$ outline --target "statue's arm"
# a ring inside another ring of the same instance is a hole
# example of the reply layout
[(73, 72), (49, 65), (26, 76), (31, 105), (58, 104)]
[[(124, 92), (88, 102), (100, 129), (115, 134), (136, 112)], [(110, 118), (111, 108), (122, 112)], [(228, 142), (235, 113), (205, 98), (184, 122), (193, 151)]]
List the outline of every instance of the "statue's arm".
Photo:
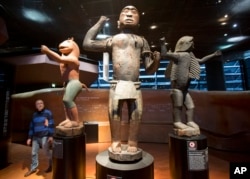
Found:
[(82, 45), (84, 50), (98, 52), (102, 52), (106, 51), (107, 41), (108, 40), (96, 40), (96, 37), (100, 31), (103, 27), (105, 23), (105, 22), (109, 20), (107, 17), (103, 16), (101, 16), (97, 23), (88, 30), (83, 41), (83, 43)]
[(143, 38), (144, 45), (142, 53), (142, 60), (143, 60), (146, 72), (146, 73), (151, 74), (152, 74), (157, 71), (158, 67), (159, 69), (160, 60), (161, 56), (160, 58), (160, 53), (156, 51), (152, 52), (151, 51), (149, 47), (148, 42)]
[(216, 51), (213, 53), (202, 58), (203, 59), (198, 59), (198, 60), (200, 64), (204, 63), (212, 58), (217, 56), (221, 56), (222, 55), (221, 51), (217, 50), (219, 51)]
[(47, 55), (49, 59), (55, 61), (59, 63), (64, 63), (66, 64), (73, 63), (77, 65), (79, 64), (79, 62), (78, 57), (70, 55), (68, 56), (61, 55), (63, 56), (61, 56), (57, 53), (51, 50), (46, 46), (45, 45), (41, 45), (41, 52)]
[(45, 45), (41, 45), (41, 52), (47, 55), (49, 59), (50, 59), (59, 63), (61, 62), (61, 56), (57, 53), (51, 50)]
[(142, 57), (144, 62), (146, 73), (151, 74), (152, 74), (157, 71), (158, 67), (159, 69), (160, 61), (160, 53), (156, 51), (152, 52), (154, 53), (150, 52), (144, 52), (142, 55)]
[(164, 37), (160, 39), (161, 53), (161, 57), (169, 60), (176, 61), (177, 61), (179, 57), (178, 53), (174, 53), (170, 51), (167, 51), (166, 42), (165, 37)]

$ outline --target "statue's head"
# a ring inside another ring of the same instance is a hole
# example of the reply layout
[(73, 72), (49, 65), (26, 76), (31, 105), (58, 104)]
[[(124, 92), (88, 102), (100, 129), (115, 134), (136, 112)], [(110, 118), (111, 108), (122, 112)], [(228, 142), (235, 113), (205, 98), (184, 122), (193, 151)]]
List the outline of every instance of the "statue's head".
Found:
[(59, 51), (63, 54), (65, 55), (72, 54), (76, 56), (79, 56), (80, 55), (80, 51), (78, 46), (74, 40), (74, 38), (72, 37), (64, 41), (59, 44)]
[(192, 36), (184, 36), (180, 38), (176, 44), (175, 51), (176, 52), (182, 52), (191, 51), (193, 48), (194, 47), (193, 38)]
[(122, 10), (120, 14), (119, 19), (117, 23), (118, 23), (118, 29), (122, 30), (125, 29), (137, 29), (139, 26), (139, 12), (136, 7), (135, 7), (131, 5), (127, 6), (125, 6)]

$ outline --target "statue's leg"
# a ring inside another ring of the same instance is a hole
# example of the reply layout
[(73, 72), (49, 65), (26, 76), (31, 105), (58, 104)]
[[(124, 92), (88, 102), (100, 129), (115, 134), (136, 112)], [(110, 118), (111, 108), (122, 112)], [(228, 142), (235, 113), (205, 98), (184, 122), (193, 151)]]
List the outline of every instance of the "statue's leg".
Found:
[(67, 113), (69, 113), (65, 107), (64, 106), (64, 111), (66, 119), (60, 123), (59, 122), (59, 126), (64, 126), (65, 124), (70, 122), (70, 117), (71, 119), (70, 115), (72, 115)]
[(171, 97), (173, 109), (173, 119), (174, 123), (173, 121), (174, 128), (180, 129), (184, 129), (188, 128), (188, 126), (182, 122), (182, 115), (183, 99), (183, 92), (180, 90), (176, 89), (172, 89), (171, 92)]
[(193, 119), (194, 119), (194, 106), (195, 108), (192, 98), (188, 92), (185, 96), (184, 102), (186, 109), (186, 113), (187, 125), (193, 128), (198, 129), (199, 129), (199, 126), (195, 123)]
[(121, 152), (121, 132), (120, 134), (121, 128), (121, 107), (119, 103), (119, 100), (114, 98), (114, 89), (112, 88), (110, 89), (109, 98), (109, 117), (111, 134), (111, 138), (112, 142), (111, 147), (113, 152)]
[(66, 109), (66, 119), (67, 117), (71, 120), (69, 121), (65, 121), (64, 126), (68, 128), (75, 127), (79, 126), (79, 122), (78, 111), (77, 107), (74, 101), (77, 96), (81, 90), (82, 88), (82, 84), (77, 80), (72, 80), (70, 81), (69, 81), (65, 89), (64, 97), (63, 98), (63, 102)]
[(139, 89), (137, 92), (137, 99), (135, 100), (129, 100), (128, 103), (129, 122), (129, 131), (128, 146), (127, 151), (130, 152), (137, 152), (138, 148), (138, 136), (141, 119), (142, 118), (143, 104), (141, 92)]
[(69, 108), (67, 109), (68, 113), (70, 113), (72, 117), (71, 119), (73, 119), (69, 121), (64, 124), (64, 127), (69, 128), (73, 127), (77, 127), (81, 124), (80, 123), (78, 115), (78, 110), (76, 106), (75, 106), (71, 108)]

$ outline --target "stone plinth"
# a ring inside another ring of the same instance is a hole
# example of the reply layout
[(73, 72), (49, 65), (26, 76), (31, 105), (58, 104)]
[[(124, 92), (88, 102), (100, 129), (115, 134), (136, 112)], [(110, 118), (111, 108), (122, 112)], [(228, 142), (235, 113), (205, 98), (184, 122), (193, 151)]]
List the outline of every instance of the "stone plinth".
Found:
[(180, 129), (174, 128), (174, 134), (178, 136), (186, 136), (188, 137), (200, 135), (200, 129), (196, 129), (191, 127), (189, 127), (185, 129)]
[(61, 136), (69, 136), (69, 137), (81, 135), (84, 131), (84, 127), (85, 126), (81, 125), (77, 127), (67, 128), (66, 128), (62, 126), (56, 126), (55, 130), (55, 134)]
[(110, 158), (112, 160), (120, 162), (131, 162), (140, 160), (142, 157), (142, 149), (138, 148), (137, 152), (127, 152), (127, 149), (128, 145), (123, 145), (122, 143), (122, 151), (118, 153), (117, 152), (113, 152), (111, 147), (108, 148), (109, 159)]

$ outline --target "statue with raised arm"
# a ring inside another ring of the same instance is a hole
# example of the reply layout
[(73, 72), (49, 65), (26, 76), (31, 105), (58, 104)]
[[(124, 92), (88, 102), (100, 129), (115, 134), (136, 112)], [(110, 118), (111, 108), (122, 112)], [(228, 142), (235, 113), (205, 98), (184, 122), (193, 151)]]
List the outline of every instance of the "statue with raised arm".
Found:
[(75, 43), (73, 38), (69, 38), (71, 39), (66, 40), (59, 44), (59, 50), (62, 54), (60, 55), (53, 51), (48, 48), (47, 46), (43, 45), (41, 47), (41, 52), (47, 55), (49, 59), (58, 62), (60, 65), (60, 70), (65, 89), (63, 99), (65, 114), (66, 119), (59, 124), (59, 126), (62, 126), (66, 128), (79, 127), (80, 123), (78, 115), (78, 110), (76, 105), (74, 101), (77, 96), (80, 92), (83, 86), (87, 89), (87, 87), (79, 81), (79, 69), (80, 63), (78, 57), (79, 59), (80, 51), (78, 45)]
[(120, 14), (118, 22), (118, 28), (121, 32), (104, 40), (95, 40), (98, 33), (109, 19), (102, 15), (99, 20), (87, 33), (83, 42), (83, 48), (88, 51), (101, 52), (109, 52), (112, 54), (113, 72), (113, 80), (109, 82), (111, 85), (109, 93), (109, 117), (111, 129), (112, 144), (111, 145), (112, 152), (117, 153), (122, 153), (121, 128), (122, 107), (125, 102), (128, 108), (129, 126), (129, 133), (126, 152), (131, 153), (136, 153), (138, 150), (138, 136), (139, 126), (141, 121), (143, 108), (142, 97), (139, 80), (140, 62), (142, 59), (147, 73), (153, 73), (158, 69), (160, 58), (160, 53), (156, 52), (152, 53), (147, 41), (142, 37), (136, 34), (139, 24), (139, 13), (136, 7), (130, 5), (123, 8)]
[[(161, 46), (161, 57), (168, 59), (170, 62), (166, 69), (165, 74), (166, 78), (170, 78), (171, 84), (171, 94), (170, 92), (172, 102), (173, 110), (173, 124), (175, 133), (179, 136), (194, 136), (200, 134), (200, 129), (198, 125), (193, 121), (194, 115), (194, 109), (195, 107), (192, 99), (188, 91), (190, 84), (191, 79), (200, 79), (200, 64), (204, 63), (208, 60), (216, 56), (222, 55), (220, 51), (217, 51), (200, 59), (196, 58), (192, 52), (194, 48), (193, 36), (182, 36), (178, 41), (175, 48), (174, 52), (167, 51), (165, 38), (160, 38)], [(182, 113), (183, 105), (186, 109), (186, 123), (182, 122)]]

